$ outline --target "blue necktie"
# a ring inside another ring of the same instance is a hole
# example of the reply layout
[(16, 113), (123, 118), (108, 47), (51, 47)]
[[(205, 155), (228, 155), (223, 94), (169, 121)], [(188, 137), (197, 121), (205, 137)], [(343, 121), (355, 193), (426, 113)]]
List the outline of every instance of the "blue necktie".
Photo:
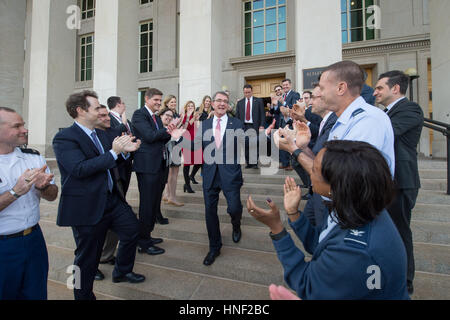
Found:
[[(95, 131), (94, 130), (91, 134), (91, 136), (95, 145), (100, 153), (100, 154), (104, 154), (104, 150), (100, 143), (100, 142)], [(108, 169), (107, 171), (108, 175), (108, 188), (111, 193), (112, 193), (113, 185), (113, 181), (110, 173)]]

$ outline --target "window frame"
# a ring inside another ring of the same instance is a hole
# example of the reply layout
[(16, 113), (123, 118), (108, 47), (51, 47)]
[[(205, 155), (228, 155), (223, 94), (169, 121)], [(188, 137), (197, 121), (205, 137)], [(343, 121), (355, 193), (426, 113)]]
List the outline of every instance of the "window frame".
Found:
[[(96, 0), (92, 0), (92, 7), (90, 8), (88, 7), (89, 1), (90, 0), (80, 0), (81, 17), (81, 21), (90, 19), (95, 18), (96, 8)], [(88, 18), (88, 14), (91, 13), (92, 11), (92, 16)]]
[[(94, 54), (95, 34), (93, 33), (84, 34), (79, 36), (79, 59), (78, 78), (80, 82), (84, 82), (93, 80), (94, 60)], [(87, 58), (91, 56), (91, 68), (87, 69)], [(87, 47), (90, 45), (92, 48), (91, 55), (87, 57)], [(89, 70), (91, 71), (89, 80), (87, 77), (87, 71)], [(87, 43), (88, 37), (91, 37), (91, 42)], [(83, 47), (85, 54), (83, 58)], [(83, 67), (83, 59), (84, 61), (84, 70)], [(86, 39), (84, 44), (83, 39)]]
[[(341, 17), (341, 40), (342, 44), (348, 44), (356, 42), (368, 41), (377, 39), (377, 32), (373, 31), (373, 38), (368, 39), (367, 35), (369, 31), (368, 32), (367, 22), (369, 18), (373, 16), (375, 12), (369, 15), (367, 12), (367, 8), (373, 5), (377, 5), (377, 0), (368, 0), (373, 2), (370, 6), (366, 6), (366, 0), (361, 0), (362, 4), (361, 8), (351, 10), (351, 0), (341, 0), (341, 9), (340, 13)], [(352, 27), (351, 24), (351, 13), (362, 10), (362, 26)], [(352, 35), (352, 30), (357, 30), (362, 28), (363, 35), (363, 39), (351, 41)], [(346, 27), (344, 30), (342, 23), (342, 15), (346, 13)], [(346, 1), (346, 8), (344, 12), (342, 5), (342, 1)], [(343, 35), (346, 31), (346, 40), (344, 43), (344, 37)]]
[[(287, 4), (287, 0), (280, 4), (280, 0), (275, 0), (275, 4), (271, 6), (267, 6), (266, 0), (262, 0), (263, 4), (262, 8), (253, 9), (254, 0), (242, 0), (242, 55), (247, 57), (254, 56), (284, 52), (286, 52), (288, 48), (288, 23)], [(254, 31), (256, 27), (263, 27), (263, 41), (254, 42)], [(254, 26), (255, 19), (253, 14), (256, 12), (263, 12), (263, 24), (260, 26)], [(276, 26), (276, 35), (274, 40), (267, 40), (267, 28), (271, 26)], [(275, 22), (267, 25), (267, 10), (270, 10), (275, 8)], [(254, 45), (263, 43), (263, 53), (254, 54)], [(274, 52), (267, 52), (267, 43), (276, 42), (276, 48)], [(279, 21), (279, 9), (284, 7), (285, 11), (284, 22)], [(280, 24), (285, 24), (285, 34), (283, 38), (280, 38)], [(250, 20), (251, 24), (249, 28), (246, 25), (246, 14), (250, 14)], [(250, 31), (250, 42), (247, 42), (246, 32)], [(283, 40), (285, 44), (283, 50), (280, 50), (280, 44)], [(247, 47), (250, 46), (250, 51), (247, 55)], [(246, 9), (247, 3), (250, 3), (250, 8)]]
[[(153, 63), (154, 31), (154, 23), (153, 18), (149, 20), (141, 21), (139, 24), (139, 53), (138, 66), (139, 74), (147, 73), (149, 72), (153, 72), (153, 67), (154, 67)], [(142, 35), (147, 33), (148, 37), (147, 44), (145, 45), (147, 48), (147, 58), (142, 60), (142, 48), (144, 47), (142, 44)], [(147, 66), (146, 71), (142, 72), (142, 62), (147, 60)], [(146, 24), (148, 25), (147, 31), (142, 31), (142, 26)], [(151, 61), (151, 68), (149, 67)]]

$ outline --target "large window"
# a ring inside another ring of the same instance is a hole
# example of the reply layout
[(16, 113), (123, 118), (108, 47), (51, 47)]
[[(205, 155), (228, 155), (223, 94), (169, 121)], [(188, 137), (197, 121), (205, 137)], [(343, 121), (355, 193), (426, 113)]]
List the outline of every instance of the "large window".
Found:
[(82, 20), (94, 17), (95, 15), (95, 0), (81, 0), (81, 10)]
[(153, 24), (152, 20), (147, 22), (140, 23), (140, 73), (152, 72), (153, 68), (153, 28)]
[(374, 5), (374, 0), (341, 0), (341, 13), (342, 35), (342, 43), (347, 43), (359, 41), (371, 40), (375, 39), (375, 30), (372, 26), (368, 26), (368, 22), (374, 13), (374, 12), (370, 7)]
[(286, 0), (254, 0), (243, 2), (244, 19), (243, 23), (244, 27), (244, 54), (247, 56), (282, 52), (287, 50), (286, 33), (287, 29), (286, 24)]
[(88, 35), (84, 35), (80, 37), (80, 70), (79, 77), (80, 81), (85, 81), (92, 80), (93, 58), (94, 34), (90, 34)]

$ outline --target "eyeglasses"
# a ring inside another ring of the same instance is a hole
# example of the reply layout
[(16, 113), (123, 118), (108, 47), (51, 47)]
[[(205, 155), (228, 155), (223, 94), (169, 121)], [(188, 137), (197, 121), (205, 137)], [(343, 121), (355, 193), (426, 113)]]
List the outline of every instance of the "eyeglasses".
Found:
[(216, 99), (215, 102), (220, 103), (218, 104), (223, 103), (227, 104), (230, 102), (228, 100)]

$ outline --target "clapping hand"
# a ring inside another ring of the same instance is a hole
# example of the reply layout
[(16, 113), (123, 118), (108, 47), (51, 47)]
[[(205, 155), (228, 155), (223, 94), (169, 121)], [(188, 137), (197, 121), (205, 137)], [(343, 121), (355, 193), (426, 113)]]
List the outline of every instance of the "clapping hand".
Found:
[(291, 115), (293, 119), (298, 120), (302, 122), (307, 123), (307, 120), (305, 116), (306, 108), (306, 106), (304, 102), (297, 101), (297, 103), (293, 105), (292, 112), (291, 110)]
[(39, 179), (41, 179), (38, 174), (45, 171), (47, 167), (45, 164), (42, 168), (38, 169), (28, 169), (22, 173), (22, 175), (18, 178), (17, 182), (13, 188), (12, 188), (17, 194), (21, 196), (27, 193), (36, 182)]
[(294, 121), (294, 127), (296, 130), (296, 143), (297, 147), (301, 149), (305, 149), (308, 145), (311, 139), (311, 132), (309, 127), (306, 123), (298, 121)]
[(113, 150), (116, 154), (133, 152), (139, 149), (141, 142), (139, 139), (134, 142), (135, 136), (123, 135), (115, 138), (113, 142), (112, 148)]
[(295, 135), (295, 131), (287, 128), (283, 128), (285, 129), (279, 129), (274, 135), (274, 142), (278, 149), (286, 151), (290, 153), (291, 153), (297, 149), (297, 147), (294, 140)]
[(286, 177), (284, 187), (284, 206), (285, 210), (288, 214), (292, 214), (297, 212), (301, 199), (301, 191), (300, 187), (296, 184), (295, 180), (291, 177)]
[(269, 288), (270, 296), (272, 300), (301, 300), (301, 299), (286, 288), (282, 286), (277, 286), (273, 284), (269, 286)]
[(43, 189), (47, 187), (51, 182), (54, 176), (54, 175), (50, 173), (50, 174), (45, 172), (47, 168), (47, 165), (44, 165), (43, 167), (37, 170), (35, 178), (35, 188), (39, 189)]
[(179, 128), (174, 128), (168, 132), (171, 136), (173, 140), (177, 140), (183, 135), (186, 130), (187, 129)]
[(270, 208), (267, 210), (265, 210), (256, 206), (250, 195), (247, 200), (247, 210), (255, 219), (268, 226), (273, 234), (277, 234), (281, 232), (284, 228), (280, 217), (280, 212), (276, 205), (268, 198), (266, 202)]

